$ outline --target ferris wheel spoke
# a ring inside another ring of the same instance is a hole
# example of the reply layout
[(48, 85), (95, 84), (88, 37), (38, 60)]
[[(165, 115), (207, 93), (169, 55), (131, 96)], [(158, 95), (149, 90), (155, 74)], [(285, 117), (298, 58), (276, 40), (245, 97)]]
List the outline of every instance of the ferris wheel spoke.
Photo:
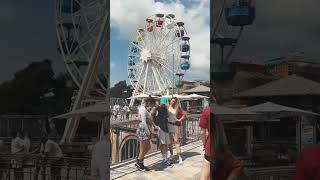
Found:
[(162, 45), (164, 41), (171, 32), (172, 30), (171, 28), (163, 37), (160, 42), (159, 46), (163, 46)]
[(171, 69), (167, 66), (168, 65), (160, 61), (157, 62), (160, 64), (162, 64), (160, 65), (169, 71), (173, 72), (172, 71), (172, 69)]
[(166, 48), (166, 49), (170, 47), (170, 45), (171, 45), (178, 42), (179, 41), (181, 40), (178, 38), (176, 39), (168, 44), (167, 44), (163, 47)]
[(147, 82), (149, 68), (149, 63), (146, 63), (146, 68), (144, 80), (143, 93), (144, 95), (145, 93)]
[[(138, 89), (140, 85), (142, 77), (143, 74), (146, 68), (145, 64), (141, 69), (141, 70), (137, 79), (137, 83), (136, 87), (137, 85), (136, 89)], [(135, 94), (136, 93), (132, 94), (135, 95)]]
[(160, 90), (161, 91), (165, 90), (164, 89), (161, 83), (160, 82), (159, 78), (154, 66), (152, 66), (152, 71), (157, 84), (158, 84), (158, 86)]
[(159, 39), (161, 36), (161, 29), (157, 28), (156, 27), (157, 31), (156, 29), (156, 34), (154, 42), (154, 46), (157, 47), (158, 47), (159, 43)]

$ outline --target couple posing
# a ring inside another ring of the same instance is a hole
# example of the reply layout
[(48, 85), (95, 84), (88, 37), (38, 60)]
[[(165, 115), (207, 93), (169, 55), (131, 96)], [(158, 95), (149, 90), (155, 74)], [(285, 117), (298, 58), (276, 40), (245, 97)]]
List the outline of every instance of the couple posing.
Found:
[[(182, 120), (186, 119), (186, 113), (182, 110), (181, 105), (177, 98), (173, 98), (169, 100), (165, 97), (163, 97), (158, 101), (150, 97), (143, 101), (142, 106), (139, 107), (139, 117), (141, 121), (137, 130), (137, 135), (139, 140), (140, 146), (139, 154), (137, 159), (136, 168), (142, 171), (149, 171), (150, 169), (144, 166), (143, 159), (144, 161), (144, 157), (151, 148), (150, 142), (151, 134), (155, 134), (158, 136), (160, 143), (160, 148), (163, 159), (163, 163), (168, 167), (172, 167), (171, 161), (173, 154), (173, 144), (175, 144), (176, 150), (179, 160), (179, 164), (184, 164), (181, 155), (181, 150), (179, 141), (179, 137), (181, 130)], [(168, 149), (170, 153), (168, 156)]]

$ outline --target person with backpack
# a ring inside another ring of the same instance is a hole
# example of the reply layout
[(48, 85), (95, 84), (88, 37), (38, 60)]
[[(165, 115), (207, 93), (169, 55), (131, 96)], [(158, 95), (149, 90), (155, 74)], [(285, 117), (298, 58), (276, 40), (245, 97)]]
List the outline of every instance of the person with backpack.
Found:
[(170, 140), (168, 125), (168, 118), (169, 116), (168, 111), (169, 101), (168, 103), (168, 98), (164, 97), (162, 97), (158, 106), (157, 106), (153, 109), (152, 113), (154, 117), (154, 123), (158, 128), (159, 126), (158, 135), (160, 143), (160, 149), (163, 159), (162, 163), (168, 167), (172, 167), (172, 164), (169, 158), (168, 157), (168, 153), (167, 155), (169, 144), (171, 143)]

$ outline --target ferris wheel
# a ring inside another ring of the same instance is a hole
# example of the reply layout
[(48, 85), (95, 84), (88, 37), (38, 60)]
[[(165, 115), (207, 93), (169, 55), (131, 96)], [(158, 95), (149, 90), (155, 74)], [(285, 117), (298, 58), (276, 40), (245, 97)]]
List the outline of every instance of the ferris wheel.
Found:
[[(106, 18), (107, 7), (109, 2), (106, 0), (56, 0), (56, 28), (58, 39), (58, 49), (62, 56), (68, 71), (76, 85), (80, 88), (89, 66), (90, 60), (94, 54), (96, 44), (99, 37), (100, 28), (106, 23), (102, 23)], [(108, 54), (102, 52), (98, 62), (100, 65), (97, 74), (96, 80), (93, 85), (97, 94), (104, 95), (106, 92), (107, 86), (106, 79), (108, 79), (108, 63), (107, 59)]]
[[(68, 72), (79, 89), (74, 95), (75, 96), (71, 107), (72, 111), (76, 110), (97, 100), (105, 99), (107, 93), (109, 74), (109, 0), (55, 0), (56, 29), (58, 41), (58, 49), (65, 63)], [(63, 136), (62, 141), (70, 141), (74, 136), (80, 120), (79, 118), (70, 118), (67, 122)]]
[[(211, 17), (213, 18), (213, 27), (211, 28), (212, 32), (211, 42), (217, 45), (221, 49), (220, 53), (213, 53), (214, 59), (214, 64), (220, 64), (227, 63), (235, 48), (241, 36), (245, 26), (251, 25), (255, 18), (255, 2), (252, 0), (216, 0), (211, 3), (213, 9)], [(214, 55), (218, 55), (221, 57), (218, 58)]]
[(187, 36), (187, 31), (184, 26), (184, 22), (176, 21), (174, 14), (156, 14), (147, 18), (140, 28), (136, 30), (132, 40), (129, 42), (128, 63), (128, 78), (134, 90), (133, 95), (144, 94), (148, 94), (150, 95), (157, 92), (161, 94), (169, 93), (169, 89), (175, 87), (179, 88), (183, 86), (182, 80), (185, 73), (190, 67), (190, 37)]

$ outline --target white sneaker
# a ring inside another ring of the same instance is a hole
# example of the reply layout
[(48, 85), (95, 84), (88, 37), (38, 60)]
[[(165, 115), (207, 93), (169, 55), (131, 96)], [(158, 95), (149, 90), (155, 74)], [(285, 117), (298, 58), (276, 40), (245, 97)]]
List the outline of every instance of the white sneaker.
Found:
[(183, 163), (182, 157), (180, 155), (179, 157), (179, 164), (182, 165)]

